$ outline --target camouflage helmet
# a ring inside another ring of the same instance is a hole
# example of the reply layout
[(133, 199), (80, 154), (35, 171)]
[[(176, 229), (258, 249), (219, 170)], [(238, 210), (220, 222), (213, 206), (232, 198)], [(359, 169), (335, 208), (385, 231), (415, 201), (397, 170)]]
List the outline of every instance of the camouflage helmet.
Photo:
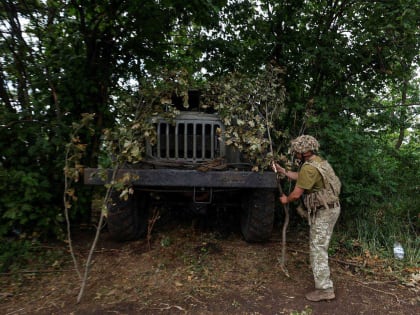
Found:
[(318, 151), (319, 147), (319, 143), (313, 136), (307, 135), (302, 135), (291, 141), (291, 149), (292, 153), (303, 153), (311, 151)]

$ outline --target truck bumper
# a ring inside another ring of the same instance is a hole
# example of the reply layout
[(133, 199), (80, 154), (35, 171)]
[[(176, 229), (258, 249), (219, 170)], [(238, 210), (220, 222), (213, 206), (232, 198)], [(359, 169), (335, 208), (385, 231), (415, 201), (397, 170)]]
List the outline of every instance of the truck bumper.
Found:
[[(205, 172), (194, 170), (152, 169), (119, 169), (116, 175), (116, 180), (123, 178), (129, 179), (130, 183), (135, 186), (142, 187), (204, 187), (213, 188), (217, 187), (222, 188), (260, 188), (277, 189), (277, 184), (275, 173), (270, 171), (262, 172), (238, 171), (209, 171)], [(86, 168), (84, 171), (84, 183), (87, 185), (103, 185), (110, 182), (112, 178), (113, 169), (101, 170), (94, 168)]]

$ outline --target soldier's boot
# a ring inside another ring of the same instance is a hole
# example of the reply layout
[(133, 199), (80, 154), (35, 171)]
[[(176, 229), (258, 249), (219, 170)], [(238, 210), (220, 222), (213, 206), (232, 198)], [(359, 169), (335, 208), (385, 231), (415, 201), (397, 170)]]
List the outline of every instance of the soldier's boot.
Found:
[(323, 289), (317, 289), (313, 291), (306, 294), (305, 296), (307, 300), (315, 302), (326, 300), (331, 300), (335, 298), (335, 295), (334, 290), (332, 287), (331, 289), (327, 289), (321, 290)]

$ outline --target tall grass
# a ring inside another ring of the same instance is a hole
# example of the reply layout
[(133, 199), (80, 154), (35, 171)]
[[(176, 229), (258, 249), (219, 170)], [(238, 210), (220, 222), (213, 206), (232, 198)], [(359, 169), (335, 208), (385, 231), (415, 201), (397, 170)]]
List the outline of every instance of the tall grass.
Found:
[(361, 244), (372, 253), (384, 258), (389, 258), (393, 257), (393, 249), (395, 241), (401, 243), (404, 249), (405, 255), (403, 262), (407, 265), (416, 267), (420, 266), (419, 210), (415, 210), (420, 208), (419, 201), (411, 195), (404, 197), (400, 197), (392, 203), (387, 203), (377, 204), (363, 211), (364, 215), (354, 220), (356, 236)]

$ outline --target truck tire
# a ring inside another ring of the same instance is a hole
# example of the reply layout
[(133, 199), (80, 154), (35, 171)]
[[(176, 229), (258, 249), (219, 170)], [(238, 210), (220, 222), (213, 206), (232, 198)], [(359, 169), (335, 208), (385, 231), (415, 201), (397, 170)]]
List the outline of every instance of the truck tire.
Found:
[(243, 199), (241, 218), (241, 231), (244, 238), (247, 242), (262, 242), (268, 240), (271, 236), (273, 228), (275, 212), (275, 195), (274, 191), (262, 189), (257, 189), (250, 191), (246, 191), (245, 197)]
[(139, 239), (145, 235), (147, 231), (149, 214), (148, 195), (137, 192), (133, 194), (129, 194), (127, 200), (120, 199), (118, 191), (111, 194), (111, 199), (108, 205), (108, 218), (107, 222), (108, 230), (112, 239), (119, 241), (126, 241)]

